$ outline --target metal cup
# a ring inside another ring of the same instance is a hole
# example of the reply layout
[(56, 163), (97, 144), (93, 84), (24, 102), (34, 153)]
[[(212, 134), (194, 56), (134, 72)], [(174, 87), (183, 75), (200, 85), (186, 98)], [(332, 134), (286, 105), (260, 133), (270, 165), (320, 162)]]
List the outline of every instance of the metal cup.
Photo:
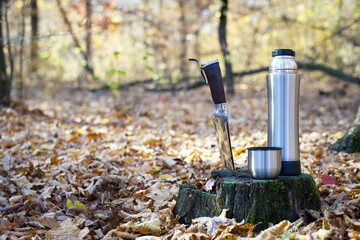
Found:
[(281, 169), (281, 157), (282, 147), (252, 147), (247, 149), (248, 151), (248, 167), (251, 174), (253, 178), (264, 179), (270, 179), (278, 177), (280, 173)]

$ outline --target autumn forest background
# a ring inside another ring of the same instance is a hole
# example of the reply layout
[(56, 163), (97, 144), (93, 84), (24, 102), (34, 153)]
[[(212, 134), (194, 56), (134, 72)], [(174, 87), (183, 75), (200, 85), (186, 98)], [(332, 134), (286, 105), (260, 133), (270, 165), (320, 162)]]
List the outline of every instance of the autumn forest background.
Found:
[(300, 109), (300, 143), (302, 171), (314, 176), (321, 199), (322, 211), (302, 213), (301, 218), (273, 236), (283, 239), (359, 239), (360, 235), (360, 81), (360, 0), (295, 0), (291, 1), (279, 0), (97, 0), (0, 0), (0, 156), (0, 233), (2, 239), (111, 239), (117, 237), (129, 239), (147, 235), (154, 239), (229, 239), (254, 238), (259, 234), (252, 231), (255, 225), (226, 221), (210, 230), (211, 217), (207, 222), (194, 222), (190, 227), (178, 223), (172, 211), (180, 185), (187, 182), (207, 183), (211, 170), (222, 169), (214, 129), (211, 121), (213, 106), (208, 86), (203, 83), (198, 64), (188, 61), (188, 57), (195, 57), (203, 62), (216, 58), (220, 61), (229, 106), (231, 139), (236, 169), (245, 168), (247, 164), (247, 147), (266, 146), (267, 122), (267, 104), (266, 79), (272, 51), (278, 48), (290, 48), (296, 51), (296, 58), (301, 76)]

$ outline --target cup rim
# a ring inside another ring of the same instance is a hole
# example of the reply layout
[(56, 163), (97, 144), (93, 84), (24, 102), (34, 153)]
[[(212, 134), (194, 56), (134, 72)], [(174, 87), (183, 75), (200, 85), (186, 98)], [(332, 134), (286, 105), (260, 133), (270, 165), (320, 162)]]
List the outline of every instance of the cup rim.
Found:
[(249, 151), (271, 151), (276, 150), (274, 151), (282, 150), (282, 148), (280, 147), (266, 146), (262, 146), (264, 147), (251, 147), (246, 149)]

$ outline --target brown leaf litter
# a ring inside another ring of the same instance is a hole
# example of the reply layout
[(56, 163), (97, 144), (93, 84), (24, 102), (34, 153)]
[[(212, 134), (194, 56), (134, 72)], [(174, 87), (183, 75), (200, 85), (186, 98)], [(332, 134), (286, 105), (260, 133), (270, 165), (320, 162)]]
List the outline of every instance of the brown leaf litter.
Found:
[[(340, 97), (326, 97), (318, 95), (318, 88), (340, 88), (341, 84), (334, 82), (330, 84), (307, 80), (301, 91), (300, 134), (302, 170), (314, 177), (321, 197), (322, 208), (321, 212), (307, 210), (301, 213), (300, 219), (292, 223), (284, 221), (272, 226), (260, 233), (253, 233), (255, 224), (237, 222), (222, 215), (212, 218), (206, 217), (195, 219), (190, 226), (179, 224), (172, 212), (181, 183), (194, 182), (198, 188), (211, 192), (214, 188), (214, 182), (209, 177), (211, 171), (222, 167), (219, 156), (215, 134), (211, 121), (213, 105), (207, 88), (175, 93), (147, 93), (136, 89), (120, 92), (121, 97), (117, 98), (110, 93), (100, 94), (85, 92), (60, 92), (51, 100), (28, 100), (25, 104), (18, 102), (12, 107), (0, 109), (0, 152), (2, 157), (0, 163), (0, 231), (1, 239), (207, 239), (360, 239), (360, 154), (335, 153), (328, 150), (327, 146), (341, 136), (354, 118), (359, 87), (355, 86), (347, 89), (347, 95)], [(265, 84), (248, 82), (239, 84), (236, 96), (228, 96), (231, 136), (236, 168), (247, 167), (246, 147), (266, 145), (266, 93)]]

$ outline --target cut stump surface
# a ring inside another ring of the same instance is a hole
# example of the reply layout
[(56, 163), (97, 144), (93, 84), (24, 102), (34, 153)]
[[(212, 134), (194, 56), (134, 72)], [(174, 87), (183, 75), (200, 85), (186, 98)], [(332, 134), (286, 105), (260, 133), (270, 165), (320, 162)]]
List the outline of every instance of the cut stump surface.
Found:
[(222, 209), (228, 209), (227, 218), (234, 218), (239, 222), (244, 221), (250, 223), (257, 224), (261, 222), (255, 230), (261, 230), (267, 228), (269, 223), (275, 224), (286, 219), (290, 221), (298, 220), (300, 212), (306, 209), (320, 210), (320, 200), (315, 183), (311, 175), (305, 174), (294, 176), (280, 176), (275, 179), (265, 180), (253, 179), (246, 168), (238, 171), (218, 170), (212, 172), (210, 176), (216, 180), (214, 191), (209, 192), (198, 190), (193, 183), (182, 184), (180, 188), (174, 212), (179, 216), (179, 223), (191, 224), (192, 220), (196, 218), (206, 216), (210, 217), (217, 216), (221, 213)]

